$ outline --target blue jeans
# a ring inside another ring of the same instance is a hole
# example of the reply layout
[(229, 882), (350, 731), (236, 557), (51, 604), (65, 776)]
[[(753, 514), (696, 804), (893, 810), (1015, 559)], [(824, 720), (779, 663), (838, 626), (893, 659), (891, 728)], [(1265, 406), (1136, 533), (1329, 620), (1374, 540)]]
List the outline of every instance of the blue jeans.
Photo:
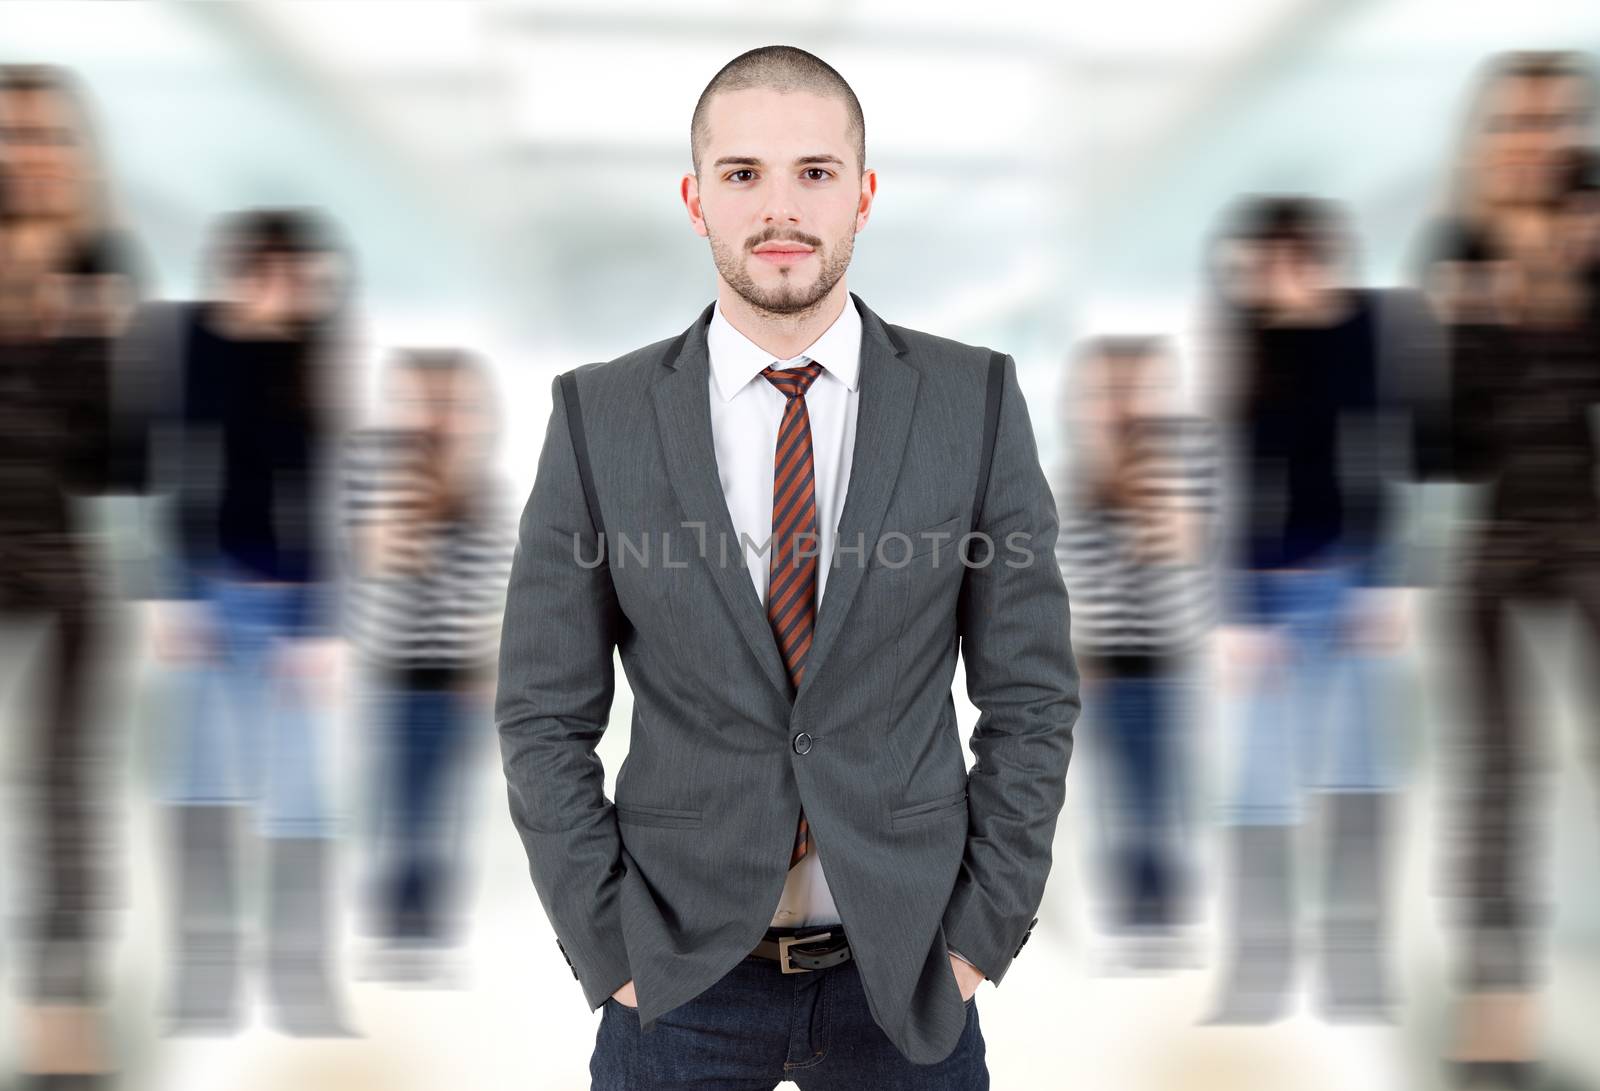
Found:
[(1235, 717), (1240, 729), (1236, 786), (1227, 818), (1235, 825), (1291, 825), (1301, 821), (1303, 791), (1344, 792), (1389, 791), (1393, 786), (1392, 761), (1388, 753), (1389, 732), (1379, 691), (1386, 655), (1353, 646), (1345, 638), (1357, 587), (1351, 566), (1335, 564), (1303, 570), (1247, 570), (1236, 573), (1245, 624), (1271, 629), (1284, 646), (1285, 661), (1258, 673), (1239, 697)]
[(636, 1010), (610, 998), (605, 1002), (590, 1065), (593, 1091), (768, 1091), (789, 1080), (805, 1091), (987, 1091), (989, 1080), (975, 996), (967, 1002), (967, 1026), (950, 1056), (934, 1065), (907, 1062), (872, 1019), (854, 960), (823, 970), (784, 975), (775, 961), (750, 954), (701, 995), (659, 1017), (649, 1033), (641, 1031)]
[(1102, 810), (1104, 850), (1113, 892), (1115, 924), (1122, 927), (1165, 926), (1176, 923), (1185, 859), (1182, 843), (1182, 813), (1184, 799), (1179, 730), (1186, 726), (1189, 692), (1187, 678), (1174, 674), (1153, 672), (1146, 674), (1110, 674), (1098, 682), (1093, 693), (1098, 727), (1095, 737), (1112, 774), (1103, 788), (1107, 804)]
[(383, 719), (389, 779), (378, 800), (387, 859), (382, 896), (385, 931), (391, 937), (446, 940), (445, 899), (455, 868), (449, 835), (461, 818), (460, 776), (474, 728), (473, 717), (478, 707), (472, 697), (454, 688), (425, 689), (394, 686), (385, 690), (376, 705)]
[(172, 668), (176, 705), (176, 742), (167, 799), (181, 805), (256, 804), (261, 835), (268, 837), (328, 837), (333, 833), (321, 781), (320, 749), (331, 725), (325, 709), (306, 681), (289, 676), (280, 669), (277, 655), (302, 633), (301, 624), (313, 589), (304, 584), (251, 582), (202, 573), (194, 577), (213, 640), (210, 659), (183, 663)]

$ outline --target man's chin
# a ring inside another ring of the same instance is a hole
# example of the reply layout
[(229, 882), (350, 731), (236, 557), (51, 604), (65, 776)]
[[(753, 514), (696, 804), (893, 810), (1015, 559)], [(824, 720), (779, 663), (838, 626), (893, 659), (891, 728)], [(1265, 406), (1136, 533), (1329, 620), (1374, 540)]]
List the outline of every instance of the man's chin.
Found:
[(815, 282), (804, 290), (798, 290), (792, 287), (778, 291), (766, 291), (758, 290), (746, 299), (753, 305), (774, 314), (795, 314), (814, 308), (827, 293), (818, 290), (818, 286)]

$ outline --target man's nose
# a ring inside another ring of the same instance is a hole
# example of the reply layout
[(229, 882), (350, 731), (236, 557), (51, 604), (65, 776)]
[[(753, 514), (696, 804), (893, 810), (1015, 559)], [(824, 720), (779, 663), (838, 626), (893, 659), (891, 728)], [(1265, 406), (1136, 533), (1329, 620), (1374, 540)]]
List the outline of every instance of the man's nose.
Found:
[(766, 198), (762, 221), (769, 224), (786, 222), (791, 224), (800, 222), (800, 212), (793, 185), (786, 179), (771, 179), (766, 188)]

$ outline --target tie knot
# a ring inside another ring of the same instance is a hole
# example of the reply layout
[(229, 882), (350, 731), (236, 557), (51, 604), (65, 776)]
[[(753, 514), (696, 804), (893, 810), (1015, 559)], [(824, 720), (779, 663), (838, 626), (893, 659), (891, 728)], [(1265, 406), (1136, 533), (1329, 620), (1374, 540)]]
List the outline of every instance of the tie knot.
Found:
[(800, 366), (780, 369), (774, 366), (767, 366), (760, 374), (789, 399), (804, 395), (822, 372), (822, 366), (814, 360)]

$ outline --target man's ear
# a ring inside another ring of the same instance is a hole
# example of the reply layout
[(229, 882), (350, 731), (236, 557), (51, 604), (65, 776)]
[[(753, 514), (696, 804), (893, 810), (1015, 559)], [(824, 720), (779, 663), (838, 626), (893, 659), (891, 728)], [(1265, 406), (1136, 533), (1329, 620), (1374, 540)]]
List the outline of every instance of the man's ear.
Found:
[(680, 194), (690, 218), (691, 225), (695, 232), (702, 237), (707, 237), (708, 231), (705, 224), (699, 191), (697, 174), (688, 171), (682, 178), (680, 184)]
[(861, 195), (858, 203), (856, 229), (857, 233), (863, 229), (868, 221), (872, 204), (875, 199), (877, 186), (877, 176), (875, 171), (869, 168), (863, 171), (861, 182)]

